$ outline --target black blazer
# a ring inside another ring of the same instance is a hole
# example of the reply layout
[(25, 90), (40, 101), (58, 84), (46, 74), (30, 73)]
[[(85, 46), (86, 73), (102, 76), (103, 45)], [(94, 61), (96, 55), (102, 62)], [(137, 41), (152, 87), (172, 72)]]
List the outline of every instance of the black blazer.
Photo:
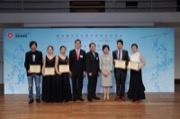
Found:
[[(122, 50), (122, 60), (126, 61), (126, 67), (128, 65), (129, 59), (128, 51), (126, 50)], [(117, 53), (118, 55), (118, 50), (114, 50), (116, 51), (113, 51), (112, 55), (113, 53), (113, 60), (119, 59), (118, 58)]]
[(86, 66), (85, 66), (86, 52), (84, 50), (80, 49), (79, 61), (78, 59), (77, 61), (76, 54), (76, 49), (74, 49), (70, 51), (69, 56), (69, 60), (70, 70), (73, 74), (77, 74), (78, 73), (83, 74), (83, 71), (86, 71), (86, 68), (85, 70)]
[(95, 58), (92, 52), (90, 50), (86, 55), (86, 70), (88, 75), (91, 71), (92, 73), (92, 75), (98, 75), (98, 72), (100, 72), (99, 63), (99, 56), (97, 52), (95, 52)]
[[(24, 65), (26, 69), (27, 75), (28, 76), (33, 74), (29, 74), (28, 71), (30, 67), (30, 65), (34, 65), (32, 64), (37, 65), (41, 65), (41, 69), (43, 64), (43, 60), (42, 56), (43, 58), (42, 53), (41, 51), (36, 51), (34, 52), (30, 51), (26, 53), (25, 56), (25, 60)], [(35, 57), (35, 62), (33, 62), (32, 54), (33, 55), (34, 53)], [(41, 73), (36, 74), (39, 75), (41, 75)]]

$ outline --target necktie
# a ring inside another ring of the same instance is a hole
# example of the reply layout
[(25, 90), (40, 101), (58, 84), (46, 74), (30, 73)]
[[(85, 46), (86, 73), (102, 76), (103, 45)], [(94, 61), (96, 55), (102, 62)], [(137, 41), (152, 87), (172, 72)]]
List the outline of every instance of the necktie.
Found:
[(78, 61), (79, 59), (79, 50), (77, 48), (76, 53), (76, 57)]
[(121, 60), (121, 51), (119, 49), (119, 54), (118, 59)]

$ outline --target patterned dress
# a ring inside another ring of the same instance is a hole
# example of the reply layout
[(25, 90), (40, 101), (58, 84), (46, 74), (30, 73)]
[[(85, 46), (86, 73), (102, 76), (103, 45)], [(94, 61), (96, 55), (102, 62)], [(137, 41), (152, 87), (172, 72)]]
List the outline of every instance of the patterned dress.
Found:
[(105, 55), (105, 54), (101, 56), (100, 57), (100, 69), (104, 71), (111, 72), (106, 78), (101, 72), (101, 86), (112, 86), (112, 75), (113, 61), (112, 56), (108, 54), (109, 55)]

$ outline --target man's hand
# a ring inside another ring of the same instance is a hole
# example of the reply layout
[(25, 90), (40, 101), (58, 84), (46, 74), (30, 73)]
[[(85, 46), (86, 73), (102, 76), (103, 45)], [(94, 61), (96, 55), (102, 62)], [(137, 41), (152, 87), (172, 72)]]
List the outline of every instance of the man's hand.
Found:
[(87, 75), (92, 76), (92, 72), (88, 72), (90, 73)]
[(32, 73), (29, 68), (28, 73)]

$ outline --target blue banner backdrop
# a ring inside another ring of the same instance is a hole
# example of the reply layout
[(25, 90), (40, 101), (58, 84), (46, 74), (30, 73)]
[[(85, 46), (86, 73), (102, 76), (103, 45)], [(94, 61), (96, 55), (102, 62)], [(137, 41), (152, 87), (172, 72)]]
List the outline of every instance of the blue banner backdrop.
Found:
[[(96, 43), (96, 51), (102, 56), (102, 45), (107, 43), (110, 47), (110, 53), (111, 55), (113, 50), (117, 49), (116, 42), (118, 39), (122, 39), (124, 42), (123, 48), (129, 51), (129, 54), (132, 54), (131, 49), (131, 43), (137, 43), (139, 47), (139, 51), (144, 57), (147, 63), (143, 70), (143, 81), (146, 88), (146, 92), (174, 92), (174, 29), (170, 28), (52, 28), (54, 29), (49, 28), (47, 29), (4, 29), (3, 35), (4, 65), (4, 74), (5, 90), (5, 94), (28, 94), (28, 87), (26, 74), (24, 66), (25, 51), (26, 52), (30, 50), (29, 46), (29, 42), (33, 40), (37, 41), (38, 45), (38, 50), (42, 51), (44, 56), (47, 54), (47, 49), (46, 51), (48, 45), (53, 45), (55, 50), (53, 54), (58, 55), (59, 53), (59, 47), (64, 44), (67, 48), (67, 55), (69, 55), (69, 51), (74, 48), (74, 40), (78, 38), (82, 41), (82, 49), (89, 51), (89, 43), (92, 42)], [(83, 93), (87, 93), (87, 76), (84, 80)], [(100, 86), (100, 78), (97, 85), (97, 92), (101, 93), (102, 89)], [(128, 73), (126, 83), (126, 92), (129, 87), (129, 71)], [(113, 75), (113, 87), (111, 88), (111, 92), (115, 92), (115, 80)]]

